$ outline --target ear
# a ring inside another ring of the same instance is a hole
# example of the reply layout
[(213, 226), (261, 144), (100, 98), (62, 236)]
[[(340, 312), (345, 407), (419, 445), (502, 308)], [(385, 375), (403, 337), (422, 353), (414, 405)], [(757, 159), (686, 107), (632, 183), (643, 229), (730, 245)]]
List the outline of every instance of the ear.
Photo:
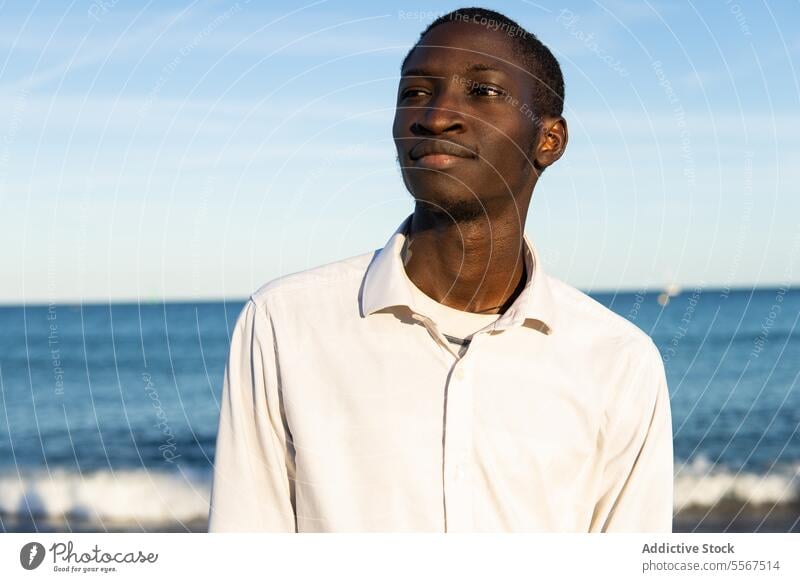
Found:
[(537, 147), (535, 154), (535, 165), (543, 170), (557, 161), (565, 152), (568, 140), (568, 130), (566, 120), (562, 117), (545, 117), (543, 120)]

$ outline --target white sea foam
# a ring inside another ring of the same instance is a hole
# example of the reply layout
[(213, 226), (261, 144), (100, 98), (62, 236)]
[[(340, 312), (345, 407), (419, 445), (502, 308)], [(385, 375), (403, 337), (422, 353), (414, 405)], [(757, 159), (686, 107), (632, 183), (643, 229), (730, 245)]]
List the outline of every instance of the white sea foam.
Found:
[[(182, 523), (207, 519), (211, 484), (211, 471), (186, 471), (169, 473), (140, 469), (80, 473), (54, 469), (49, 473), (42, 468), (34, 471), (0, 472), (0, 515), (15, 516), (22, 519), (66, 516), (104, 524), (116, 523), (149, 525)], [(739, 473), (710, 463), (700, 456), (689, 464), (678, 463), (675, 467), (675, 510), (695, 506), (712, 508), (723, 501), (746, 502), (756, 504), (781, 505), (800, 502), (800, 464), (777, 467), (767, 474)]]
[(207, 518), (211, 477), (210, 472), (183, 471), (167, 473), (141, 469), (90, 472), (82, 473), (60, 469), (51, 469), (50, 473), (43, 469), (32, 471), (8, 472), (0, 473), (0, 513), (25, 519), (41, 517), (58, 517), (67, 516), (99, 523), (130, 523), (153, 524), (182, 522)]
[(789, 465), (776, 466), (767, 473), (738, 472), (722, 466), (712, 464), (704, 456), (699, 456), (690, 463), (678, 464), (675, 468), (674, 499), (675, 509), (680, 509), (691, 506), (712, 507), (724, 501), (731, 501), (740, 503), (778, 505), (800, 502), (800, 463)]

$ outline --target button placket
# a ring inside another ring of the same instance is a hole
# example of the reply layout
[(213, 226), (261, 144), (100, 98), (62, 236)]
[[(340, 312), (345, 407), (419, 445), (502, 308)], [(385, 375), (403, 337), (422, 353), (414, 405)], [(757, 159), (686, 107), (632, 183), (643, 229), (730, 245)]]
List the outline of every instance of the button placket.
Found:
[(473, 386), (465, 369), (469, 352), (454, 364), (448, 380), (445, 417), (444, 486), (446, 532), (469, 532), (474, 530), (473, 517), (470, 463), (471, 459), (473, 435)]
[(412, 318), (424, 325), (427, 330), (440, 347), (444, 349), (452, 356), (457, 360), (459, 357), (457, 352), (453, 350), (450, 344), (436, 328), (434, 323), (427, 317), (416, 313), (412, 314)]

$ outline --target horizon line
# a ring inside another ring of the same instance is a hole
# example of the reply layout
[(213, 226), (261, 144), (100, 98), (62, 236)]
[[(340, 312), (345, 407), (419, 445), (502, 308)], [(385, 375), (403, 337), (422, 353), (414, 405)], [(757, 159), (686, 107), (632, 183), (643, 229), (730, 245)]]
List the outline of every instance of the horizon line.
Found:
[[(145, 299), (132, 297), (128, 298), (116, 298), (111, 300), (94, 297), (88, 300), (78, 300), (72, 299), (26, 302), (10, 302), (0, 301), (0, 308), (17, 307), (46, 307), (53, 305), (65, 307), (76, 306), (123, 305), (181, 304), (190, 303), (224, 303), (245, 302), (249, 299), (250, 295), (244, 296), (212, 297), (176, 297), (150, 298)], [(676, 297), (687, 292), (698, 288), (705, 292), (733, 293), (732, 292), (773, 290), (785, 288), (791, 290), (796, 286), (800, 287), (800, 283), (787, 283), (783, 282), (749, 286), (745, 285), (729, 286), (707, 286), (692, 284), (681, 286)], [(664, 288), (660, 286), (640, 286), (642, 287), (606, 288), (600, 288), (589, 291), (576, 287), (582, 292), (590, 296), (595, 295), (649, 293), (658, 294), (664, 292)]]

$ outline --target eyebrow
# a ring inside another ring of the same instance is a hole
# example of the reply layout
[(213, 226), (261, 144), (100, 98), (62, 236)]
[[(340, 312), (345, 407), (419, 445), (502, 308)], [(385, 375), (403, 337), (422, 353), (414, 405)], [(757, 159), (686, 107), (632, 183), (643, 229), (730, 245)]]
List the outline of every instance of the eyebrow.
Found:
[(504, 72), (504, 71), (494, 66), (484, 63), (470, 63), (464, 68), (463, 72), (478, 72), (487, 71), (500, 72)]
[(401, 75), (403, 77), (418, 77), (441, 78), (445, 78), (440, 75), (434, 75), (429, 72), (422, 69), (410, 69), (402, 72)]
[[(494, 66), (484, 63), (468, 63), (461, 73), (490, 71), (503, 73), (504, 71)], [(423, 69), (409, 69), (401, 73), (401, 77), (417, 77), (440, 78), (444, 78), (444, 76), (439, 75), (435, 75)]]

